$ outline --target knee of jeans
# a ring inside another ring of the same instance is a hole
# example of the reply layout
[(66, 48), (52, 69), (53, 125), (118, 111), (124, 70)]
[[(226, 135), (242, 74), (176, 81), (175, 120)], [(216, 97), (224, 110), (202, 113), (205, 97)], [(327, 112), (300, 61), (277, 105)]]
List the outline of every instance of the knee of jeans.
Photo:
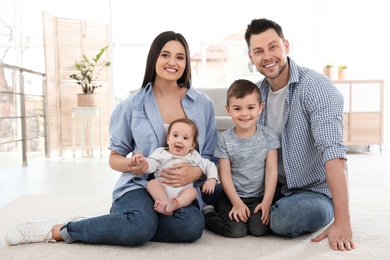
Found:
[(190, 242), (188, 243), (194, 242), (201, 238), (203, 233), (204, 227), (200, 228), (201, 226), (197, 227), (196, 227), (189, 232), (188, 232), (184, 241), (182, 242)]
[(118, 244), (121, 244), (125, 246), (133, 246), (142, 245), (150, 241), (154, 236), (157, 229), (157, 227), (153, 225), (149, 225), (145, 224), (146, 225), (139, 226), (136, 228), (132, 227), (128, 229), (124, 227), (121, 232), (118, 236), (117, 239), (122, 241)]
[[(276, 234), (291, 237), (295, 237), (307, 232), (313, 232), (324, 226), (332, 220), (333, 216), (333, 211), (331, 207), (328, 207), (327, 203), (321, 203), (321, 200), (314, 206), (301, 201), (295, 201), (294, 206), (283, 203), (279, 205), (277, 201), (273, 207), (272, 205), (271, 212), (271, 216), (270, 227), (272, 231)], [(292, 204), (291, 202), (288, 204)]]
[(243, 237), (247, 235), (248, 231), (247, 229), (232, 229), (227, 232), (228, 236), (228, 237), (233, 238), (239, 238)]
[(270, 226), (268, 225), (260, 225), (262, 226), (254, 227), (249, 227), (249, 233), (256, 237), (259, 237), (267, 235), (271, 233)]
[(285, 213), (281, 214), (281, 212), (277, 211), (277, 206), (273, 206), (271, 209), (270, 225), (269, 226), (271, 231), (276, 234), (279, 235), (291, 237), (295, 237), (299, 235), (299, 234), (294, 231), (294, 226), (291, 221), (288, 220), (290, 219)]
[(299, 235), (299, 233), (294, 232), (292, 228), (293, 227), (291, 227), (287, 225), (282, 225), (284, 224), (279, 222), (273, 221), (271, 220), (270, 228), (272, 232), (278, 235), (291, 237), (295, 237)]
[(204, 229), (206, 224), (205, 223), (205, 219), (203, 215), (196, 214), (199, 216), (196, 216), (195, 214), (190, 218), (191, 220), (191, 226), (193, 227), (187, 226), (188, 230), (186, 231), (188, 232), (187, 236), (188, 242), (193, 242), (201, 238)]

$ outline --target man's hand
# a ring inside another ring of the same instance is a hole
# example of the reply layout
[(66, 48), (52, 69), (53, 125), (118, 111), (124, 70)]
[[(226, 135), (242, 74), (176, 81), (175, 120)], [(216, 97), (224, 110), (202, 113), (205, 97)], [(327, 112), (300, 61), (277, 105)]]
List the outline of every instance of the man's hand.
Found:
[(330, 245), (332, 249), (341, 251), (350, 250), (355, 248), (355, 244), (352, 240), (352, 230), (350, 226), (346, 225), (341, 225), (339, 226), (334, 223), (332, 223), (325, 231), (316, 237), (311, 240), (314, 242), (319, 242), (322, 240), (327, 237)]

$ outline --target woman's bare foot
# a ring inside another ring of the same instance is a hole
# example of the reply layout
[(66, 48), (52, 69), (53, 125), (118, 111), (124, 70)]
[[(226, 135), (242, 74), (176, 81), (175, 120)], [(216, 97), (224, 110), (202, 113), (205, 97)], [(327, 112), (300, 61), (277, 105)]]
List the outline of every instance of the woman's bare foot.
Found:
[(156, 200), (154, 206), (154, 210), (155, 210), (160, 213), (166, 215), (172, 215), (172, 211), (170, 214), (166, 212), (166, 210), (168, 203), (166, 202), (164, 202), (160, 200)]
[(179, 199), (176, 197), (172, 197), (168, 203), (165, 210), (167, 214), (168, 214), (172, 215), (175, 210), (179, 208), (180, 204)]
[(62, 224), (56, 224), (58, 225), (54, 225), (52, 229), (52, 238), (57, 241), (61, 241), (63, 240), (61, 236), (60, 235), (60, 230), (62, 226)]

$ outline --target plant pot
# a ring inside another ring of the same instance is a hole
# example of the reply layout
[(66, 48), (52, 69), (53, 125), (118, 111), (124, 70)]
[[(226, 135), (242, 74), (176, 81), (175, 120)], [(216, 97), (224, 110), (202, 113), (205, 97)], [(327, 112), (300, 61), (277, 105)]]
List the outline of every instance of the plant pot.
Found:
[(92, 107), (96, 106), (97, 100), (96, 100), (97, 98), (95, 94), (88, 94), (80, 93), (82, 94), (77, 94), (77, 103), (78, 107)]
[(333, 68), (324, 68), (323, 70), (323, 74), (329, 78), (329, 79), (333, 79)]
[(340, 80), (344, 80), (345, 79), (346, 69), (339, 69), (338, 72), (338, 79)]

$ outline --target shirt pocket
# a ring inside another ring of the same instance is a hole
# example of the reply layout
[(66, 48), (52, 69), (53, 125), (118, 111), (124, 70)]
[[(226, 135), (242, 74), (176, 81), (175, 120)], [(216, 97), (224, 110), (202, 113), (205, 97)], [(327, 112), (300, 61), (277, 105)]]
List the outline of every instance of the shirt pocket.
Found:
[(146, 115), (145, 111), (132, 111), (132, 118), (131, 129), (135, 144), (135, 152), (139, 151), (145, 156), (149, 156), (152, 151), (157, 148), (158, 142), (157, 137), (150, 120)]

